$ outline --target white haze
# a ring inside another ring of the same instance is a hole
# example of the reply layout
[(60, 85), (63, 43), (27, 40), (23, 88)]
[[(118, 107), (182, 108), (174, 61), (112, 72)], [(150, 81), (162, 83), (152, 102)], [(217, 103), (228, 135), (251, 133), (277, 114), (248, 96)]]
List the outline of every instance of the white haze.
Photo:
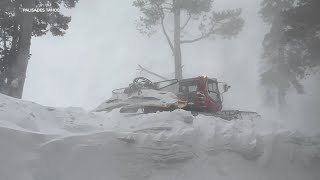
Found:
[[(55, 106), (71, 106), (82, 107), (89, 110), (111, 96), (111, 90), (117, 88), (126, 86), (135, 77), (140, 75), (137, 68), (138, 63), (153, 71), (169, 77), (173, 77), (173, 58), (166, 41), (160, 32), (149, 38), (140, 35), (133, 24), (140, 14), (132, 5), (132, 0), (111, 0), (107, 1), (101, 0), (92, 1), (86, 0), (80, 0), (79, 4), (68, 13), (73, 17), (69, 29), (64, 37), (57, 37), (47, 36), (39, 38), (33, 38), (31, 51), (32, 55), (29, 65), (24, 95), (24, 99), (34, 101), (44, 105)], [(184, 77), (191, 77), (206, 74), (210, 77), (215, 77), (222, 81), (228, 82), (232, 87), (225, 97), (225, 108), (257, 111), (263, 115), (265, 121), (270, 121), (274, 124), (278, 124), (268, 109), (263, 108), (259, 84), (259, 66), (261, 61), (262, 43), (265, 34), (269, 27), (263, 23), (258, 13), (260, 2), (251, 0), (217, 0), (214, 4), (216, 9), (243, 8), (242, 16), (245, 20), (245, 27), (237, 38), (229, 40), (217, 39), (213, 41), (207, 40), (193, 44), (189, 44), (182, 47), (183, 53)], [(318, 119), (311, 115), (314, 120), (302, 123), (306, 120), (300, 118), (293, 123), (288, 122), (293, 129), (302, 124), (301, 130), (305, 131), (314, 127), (320, 127)], [(298, 111), (299, 117), (304, 117), (303, 111)], [(319, 132), (318, 128), (313, 128), (312, 132)], [(294, 97), (289, 103), (296, 102)], [(303, 98), (304, 103), (308, 103), (307, 99)], [(315, 112), (308, 108), (312, 115)], [(302, 107), (295, 106), (294, 110)]]

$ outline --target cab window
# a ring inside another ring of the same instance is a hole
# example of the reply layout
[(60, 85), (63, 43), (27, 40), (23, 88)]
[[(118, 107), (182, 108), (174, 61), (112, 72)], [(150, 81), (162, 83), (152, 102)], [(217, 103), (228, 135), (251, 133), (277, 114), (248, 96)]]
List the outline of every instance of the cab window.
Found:
[(218, 93), (218, 87), (217, 83), (208, 83), (208, 90), (213, 92)]
[(197, 91), (197, 86), (195, 85), (190, 85), (189, 88), (189, 92), (193, 92)]
[(215, 101), (220, 101), (219, 92), (217, 83), (211, 82), (212, 83), (208, 83), (208, 88), (209, 96)]
[(197, 90), (197, 81), (196, 80), (190, 81), (189, 81), (178, 84), (180, 85), (179, 91), (183, 93), (189, 93), (196, 92)]
[(197, 90), (197, 86), (195, 85), (190, 85), (188, 86), (180, 86), (180, 87), (179, 91), (185, 93), (196, 92)]

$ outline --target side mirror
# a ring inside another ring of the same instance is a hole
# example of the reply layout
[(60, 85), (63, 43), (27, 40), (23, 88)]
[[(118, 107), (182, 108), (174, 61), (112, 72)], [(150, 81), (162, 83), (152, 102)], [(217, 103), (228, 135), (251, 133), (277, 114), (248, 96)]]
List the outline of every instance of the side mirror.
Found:
[(223, 87), (223, 91), (226, 92), (231, 88), (231, 86), (227, 84), (224, 84)]

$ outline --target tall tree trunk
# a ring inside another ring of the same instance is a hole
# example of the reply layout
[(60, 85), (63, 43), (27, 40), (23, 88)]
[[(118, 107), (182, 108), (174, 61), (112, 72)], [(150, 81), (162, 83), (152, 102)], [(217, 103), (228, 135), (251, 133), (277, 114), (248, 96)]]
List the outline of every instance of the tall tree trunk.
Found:
[[(6, 76), (5, 77), (6, 68), (7, 66), (5, 61), (6, 57), (6, 55), (5, 53), (2, 58), (1, 60), (0, 58), (0, 93), (4, 93), (5, 86), (5, 82)], [(7, 42), (6, 38), (4, 28), (2, 28), (2, 22), (0, 22), (1, 23), (0, 27), (1, 25), (0, 34), (0, 38), (3, 39), (3, 49), (5, 50), (2, 50), (6, 53), (6, 40)]]
[[(14, 66), (16, 64), (17, 56), (17, 52), (19, 40), (19, 27), (18, 20), (17, 22), (18, 17), (16, 17), (14, 28), (14, 30), (11, 45), (7, 61), (7, 69), (6, 80), (7, 78), (6, 87), (6, 95), (9, 95), (10, 97), (11, 85), (10, 87), (12, 80), (13, 82), (14, 76), (13, 74)], [(18, 6), (16, 8), (17, 10), (15, 11), (18, 11)]]
[(12, 81), (14, 77), (13, 76), (12, 70), (14, 69), (13, 66), (14, 65), (16, 64), (16, 55), (18, 46), (19, 38), (19, 32), (18, 15), (20, 10), (19, 9), (19, 5), (18, 1), (15, 5), (15, 18), (14, 22), (12, 38), (11, 43), (9, 43), (8, 52), (4, 58), (3, 63), (3, 72), (1, 75), (3, 79), (3, 85), (1, 89), (1, 93), (5, 94), (10, 96), (11, 86), (10, 86)]
[[(32, 32), (33, 24), (34, 14), (29, 12), (21, 12), (21, 14), (18, 18), (18, 22), (20, 25), (19, 42), (17, 54), (15, 63), (12, 68), (13, 81), (11, 82), (10, 91), (10, 96), (18, 98), (22, 98), (22, 95), (26, 76), (28, 61), (30, 54), (30, 49)], [(35, 6), (35, 0), (23, 0), (24, 1), (21, 1), (23, 9), (24, 8), (34, 8)]]
[(180, 35), (181, 31), (180, 26), (181, 22), (180, 24), (181, 3), (180, 0), (175, 0), (173, 1), (174, 3), (174, 52), (175, 70), (175, 78), (179, 80), (180, 80), (183, 78), (182, 73), (182, 64), (181, 49), (180, 44), (181, 46), (180, 39)]

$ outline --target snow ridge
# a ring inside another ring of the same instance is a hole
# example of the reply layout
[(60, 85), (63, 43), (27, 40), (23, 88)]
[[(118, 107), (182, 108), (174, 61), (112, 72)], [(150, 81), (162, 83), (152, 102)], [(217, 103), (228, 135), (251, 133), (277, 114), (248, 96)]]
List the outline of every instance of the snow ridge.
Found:
[(133, 116), (119, 113), (117, 109), (108, 113), (104, 112), (95, 113), (86, 112), (79, 108), (58, 108), (46, 107), (30, 102), (23, 101), (0, 95), (0, 139), (2, 143), (0, 153), (0, 179), (14, 180), (18, 179), (37, 180), (89, 180), (111, 179), (117, 180), (128, 179), (132, 180), (195, 179), (263, 179), (318, 180), (320, 176), (320, 136), (307, 137), (298, 132), (285, 131), (263, 135), (256, 131), (255, 122), (251, 120), (242, 120), (226, 121), (222, 119), (199, 115), (195, 117), (189, 112), (181, 110)]

